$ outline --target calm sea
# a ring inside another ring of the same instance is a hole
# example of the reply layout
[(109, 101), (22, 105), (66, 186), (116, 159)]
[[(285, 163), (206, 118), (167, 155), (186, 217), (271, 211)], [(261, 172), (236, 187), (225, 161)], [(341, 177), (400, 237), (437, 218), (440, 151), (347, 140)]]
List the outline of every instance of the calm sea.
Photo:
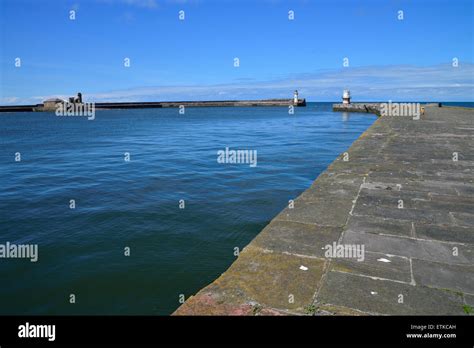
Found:
[[(189, 108), (183, 116), (175, 109), (121, 110), (98, 111), (93, 122), (81, 117), (58, 117), (51, 113), (13, 113), (0, 115), (0, 243), (38, 244), (38, 262), (21, 259), (0, 259), (0, 314), (169, 314), (178, 307), (180, 294), (190, 296), (219, 276), (235, 260), (234, 247), (243, 248), (288, 202), (310, 186), (313, 180), (375, 120), (374, 115), (332, 113), (330, 103), (311, 103), (305, 108), (297, 108), (292, 116), (286, 108)], [(246, 164), (221, 164), (217, 162), (217, 151), (227, 148), (257, 150), (257, 167)], [(69, 302), (71, 293), (75, 295), (75, 305)], [(15, 162), (15, 153), (21, 154), (21, 161)], [(124, 153), (130, 153), (130, 162), (124, 160)], [(126, 247), (130, 248), (130, 256), (123, 255)], [(70, 208), (71, 199), (75, 201), (75, 209)], [(184, 200), (184, 209), (180, 209), (180, 200)]]

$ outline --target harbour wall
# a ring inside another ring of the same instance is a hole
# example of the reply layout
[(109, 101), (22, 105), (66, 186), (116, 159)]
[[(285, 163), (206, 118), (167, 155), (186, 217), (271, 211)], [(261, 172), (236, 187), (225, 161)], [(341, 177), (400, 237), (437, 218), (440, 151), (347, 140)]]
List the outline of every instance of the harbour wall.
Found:
[[(281, 107), (290, 107), (288, 106), (302, 107), (306, 106), (306, 99), (298, 99), (298, 103), (294, 103), (293, 99), (264, 99), (262, 100), (235, 100), (213, 101), (181, 101), (159, 102), (136, 102), (104, 103), (94, 103), (96, 109), (133, 109), (156, 108), (202, 107), (270, 107), (274, 106)], [(45, 109), (43, 104), (38, 104), (34, 105), (4, 106), (0, 106), (0, 112), (30, 112), (35, 111), (39, 112), (44, 111), (55, 111), (51, 109)]]
[(333, 104), (333, 111), (342, 112), (349, 112), (370, 113), (375, 114), (378, 116), (382, 115), (381, 114), (381, 110), (380, 103), (355, 103), (345, 104), (340, 103), (336, 104)]
[(240, 253), (231, 266), (214, 281), (189, 298), (175, 311), (173, 315), (467, 315), (474, 305), (474, 175), (473, 132), (474, 109), (425, 106), (425, 112), (422, 118), (382, 116), (324, 171), (313, 184), (270, 222)]

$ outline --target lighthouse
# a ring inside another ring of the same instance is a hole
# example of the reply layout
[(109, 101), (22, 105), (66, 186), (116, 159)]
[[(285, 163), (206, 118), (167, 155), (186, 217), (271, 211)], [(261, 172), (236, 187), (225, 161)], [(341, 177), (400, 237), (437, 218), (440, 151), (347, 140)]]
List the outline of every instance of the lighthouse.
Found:
[(298, 92), (296, 89), (294, 92), (294, 96), (293, 101), (294, 105), (297, 105), (298, 103)]
[(350, 91), (348, 90), (344, 90), (343, 93), (343, 98), (342, 96), (343, 102), (341, 103), (346, 104), (350, 104)]

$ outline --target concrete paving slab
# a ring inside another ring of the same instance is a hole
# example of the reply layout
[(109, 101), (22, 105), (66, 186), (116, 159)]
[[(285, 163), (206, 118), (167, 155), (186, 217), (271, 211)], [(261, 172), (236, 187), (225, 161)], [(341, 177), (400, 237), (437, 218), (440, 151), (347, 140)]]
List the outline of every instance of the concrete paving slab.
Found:
[(366, 216), (351, 216), (346, 226), (346, 230), (354, 232), (368, 233), (383, 234), (387, 235), (404, 236), (408, 237), (413, 236), (412, 229), (412, 221), (402, 220), (390, 219), (378, 217), (372, 217), (368, 220)]
[(316, 225), (293, 222), (274, 220), (256, 237), (252, 244), (263, 249), (294, 254), (303, 255), (324, 259), (325, 246), (339, 240), (342, 231), (341, 227), (320, 226)]
[(408, 238), (403, 238), (395, 236), (389, 236), (366, 233), (361, 233), (349, 231), (345, 231), (342, 240), (342, 244), (356, 244), (365, 246), (365, 250), (370, 251), (396, 255), (430, 261), (436, 261), (449, 264), (473, 264), (473, 250), (471, 245), (459, 244)]
[(365, 252), (365, 256), (363, 261), (359, 261), (355, 259), (341, 258), (334, 259), (330, 266), (331, 270), (348, 273), (359, 274), (374, 277), (393, 280), (408, 283), (408, 284), (412, 282), (411, 267), (409, 258), (386, 254), (370, 252)]
[(328, 273), (318, 298), (318, 303), (338, 305), (374, 314), (391, 315), (405, 315), (409, 314), (422, 315), (437, 315), (441, 314), (450, 315), (460, 315), (464, 314), (462, 296), (452, 292), (420, 286), (414, 286), (406, 284), (383, 280), (378, 280), (367, 277), (363, 277), (355, 275), (336, 272), (333, 271)]
[(300, 222), (314, 224), (325, 226), (330, 226), (341, 227), (345, 225), (348, 215), (353, 203), (350, 199), (344, 198), (336, 198), (332, 197), (320, 198), (318, 201), (314, 200), (310, 202), (300, 199), (295, 200), (294, 204), (294, 208), (291, 209), (288, 207), (281, 212), (275, 219), (278, 220)]
[(435, 262), (413, 259), (412, 263), (414, 279), (417, 284), (456, 291), (464, 293), (474, 294), (474, 265), (453, 265)]
[(469, 227), (456, 226), (448, 225), (439, 225), (423, 224), (416, 223), (414, 226), (414, 232), (417, 238), (450, 242), (471, 244), (474, 245), (474, 230)]

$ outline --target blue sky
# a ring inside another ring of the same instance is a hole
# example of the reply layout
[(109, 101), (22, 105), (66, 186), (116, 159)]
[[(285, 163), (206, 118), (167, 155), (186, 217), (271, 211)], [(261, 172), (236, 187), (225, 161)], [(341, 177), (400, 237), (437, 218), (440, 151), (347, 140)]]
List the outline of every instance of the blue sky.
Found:
[[(223, 0), (219, 1), (203, 0), (2, 0), (0, 4), (0, 71), (1, 75), (0, 104), (38, 103), (51, 96), (68, 96), (80, 91), (88, 101), (129, 101), (244, 99), (290, 97), (294, 89), (299, 89), (301, 96), (311, 101), (338, 101), (344, 88), (350, 88), (354, 100), (409, 100), (474, 101), (473, 0), (358, 0), (334, 1)], [(69, 20), (69, 10), (76, 10), (76, 20)], [(179, 10), (185, 10), (185, 21), (178, 20)], [(288, 20), (288, 10), (294, 10), (294, 20)], [(21, 58), (21, 67), (15, 67), (15, 58)], [(130, 68), (124, 66), (124, 58), (130, 58)], [(349, 58), (349, 67), (343, 67), (344, 57)], [(236, 56), (240, 61), (240, 67), (233, 67)], [(453, 58), (458, 58), (459, 66), (453, 67)], [(399, 10), (403, 11), (403, 20), (398, 20)]]

